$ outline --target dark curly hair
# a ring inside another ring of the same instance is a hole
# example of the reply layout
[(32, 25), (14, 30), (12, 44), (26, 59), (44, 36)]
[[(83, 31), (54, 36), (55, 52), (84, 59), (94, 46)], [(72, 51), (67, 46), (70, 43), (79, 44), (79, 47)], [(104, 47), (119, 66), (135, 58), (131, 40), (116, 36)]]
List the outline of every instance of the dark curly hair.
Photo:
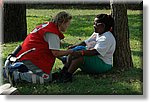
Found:
[(114, 20), (111, 15), (103, 14), (99, 14), (95, 17), (99, 19), (98, 20), (97, 22), (100, 23), (104, 23), (105, 25), (105, 31), (111, 31), (111, 33), (114, 26)]

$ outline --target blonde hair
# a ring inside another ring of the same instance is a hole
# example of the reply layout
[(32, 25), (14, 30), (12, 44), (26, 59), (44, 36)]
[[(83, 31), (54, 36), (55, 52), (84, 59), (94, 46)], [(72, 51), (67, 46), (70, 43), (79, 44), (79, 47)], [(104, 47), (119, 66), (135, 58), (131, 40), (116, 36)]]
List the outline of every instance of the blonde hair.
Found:
[(64, 11), (60, 12), (52, 19), (52, 23), (53, 22), (58, 25), (63, 24), (61, 23), (65, 23), (72, 19), (72, 16), (68, 13)]

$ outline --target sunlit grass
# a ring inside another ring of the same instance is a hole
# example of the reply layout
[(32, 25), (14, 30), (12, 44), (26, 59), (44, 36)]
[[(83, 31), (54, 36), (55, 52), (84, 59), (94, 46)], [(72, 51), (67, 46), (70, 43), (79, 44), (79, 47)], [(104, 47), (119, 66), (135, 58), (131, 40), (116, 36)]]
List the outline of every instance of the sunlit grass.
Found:
[[(90, 75), (83, 73), (79, 70), (75, 73), (74, 79), (72, 83), (58, 84), (48, 84), (42, 85), (36, 84), (38, 85), (26, 84), (20, 84), (17, 86), (21, 94), (142, 94), (143, 92), (142, 87), (143, 83), (142, 78), (142, 73), (143, 69), (142, 62), (143, 53), (142, 44), (142, 38), (143, 34), (142, 29), (142, 22), (141, 11), (135, 10), (137, 11), (128, 10), (128, 20), (130, 35), (130, 45), (132, 53), (132, 57), (134, 65), (134, 68), (125, 71), (121, 71), (114, 69), (110, 72), (98, 75)], [(100, 13), (105, 13), (109, 14), (111, 10), (101, 10), (95, 9), (91, 10), (71, 9), (44, 9), (40, 10), (36, 9), (28, 9), (27, 12), (27, 28), (28, 34), (35, 26), (47, 21), (50, 21), (54, 15), (61, 11), (66, 11), (72, 14), (73, 18), (70, 26), (65, 34), (64, 44), (62, 45), (61, 49), (66, 49), (66, 47), (72, 44), (76, 44), (88, 38), (93, 32), (93, 20), (95, 16), (96, 15)], [(14, 43), (7, 43), (2, 45), (3, 47), (2, 55), (3, 61), (6, 59), (7, 55), (10, 54), (17, 45), (23, 43), (21, 42), (18, 42)], [(58, 69), (63, 67), (63, 65), (60, 60), (57, 59), (55, 64), (53, 68), (53, 72), (57, 71)]]

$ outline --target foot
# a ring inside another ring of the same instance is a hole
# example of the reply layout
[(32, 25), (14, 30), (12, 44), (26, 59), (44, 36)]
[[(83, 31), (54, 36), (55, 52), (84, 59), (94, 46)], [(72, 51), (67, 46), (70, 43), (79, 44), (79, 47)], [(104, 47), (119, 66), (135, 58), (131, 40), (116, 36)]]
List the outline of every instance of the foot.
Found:
[(72, 73), (61, 71), (59, 72), (57, 72), (52, 74), (52, 78), (53, 82), (64, 83), (68, 82), (72, 82)]
[(64, 83), (68, 82), (72, 82), (72, 75), (73, 77), (72, 73), (67, 72), (63, 74), (62, 81)]

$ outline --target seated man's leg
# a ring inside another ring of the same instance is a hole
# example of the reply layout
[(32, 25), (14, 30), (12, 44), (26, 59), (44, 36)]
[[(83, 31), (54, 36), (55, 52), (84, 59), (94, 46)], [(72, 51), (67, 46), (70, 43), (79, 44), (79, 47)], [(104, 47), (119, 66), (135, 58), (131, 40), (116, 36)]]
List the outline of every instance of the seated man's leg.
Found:
[(72, 60), (72, 61), (68, 69), (69, 74), (70, 73), (74, 73), (83, 63), (83, 57), (79, 57), (79, 58)]
[(67, 71), (72, 61), (71, 55), (69, 55), (65, 58), (67, 58), (66, 61), (67, 59), (66, 64), (65, 62), (63, 69), (62, 67), (62, 71)]
[(81, 70), (87, 73), (96, 74), (103, 73), (109, 71), (112, 67), (112, 65), (107, 64), (101, 59), (97, 56), (84, 56), (84, 63), (81, 67), (80, 65)]
[[(60, 73), (59, 77), (60, 76), (61, 77), (56, 78), (56, 81), (63, 83), (61, 82), (65, 83), (66, 82), (71, 82), (72, 80), (72, 76), (75, 71), (79, 68), (79, 66), (83, 64), (83, 57), (75, 58), (77, 59), (72, 59), (72, 56), (69, 56), (68, 61), (65, 65)], [(64, 68), (66, 69), (68, 70), (64, 70)]]
[(112, 65), (107, 64), (101, 59), (97, 56), (83, 56), (85, 57), (80, 57), (71, 61), (71, 63), (68, 69), (69, 74), (70, 73), (74, 73), (79, 67), (83, 70), (82, 71), (89, 73), (101, 73), (106, 72), (112, 68)]
[(83, 57), (79, 57), (79, 58), (72, 60), (68, 69), (66, 73), (65, 74), (64, 78), (63, 79), (64, 82), (67, 82), (72, 81), (72, 76), (75, 71), (83, 64)]

